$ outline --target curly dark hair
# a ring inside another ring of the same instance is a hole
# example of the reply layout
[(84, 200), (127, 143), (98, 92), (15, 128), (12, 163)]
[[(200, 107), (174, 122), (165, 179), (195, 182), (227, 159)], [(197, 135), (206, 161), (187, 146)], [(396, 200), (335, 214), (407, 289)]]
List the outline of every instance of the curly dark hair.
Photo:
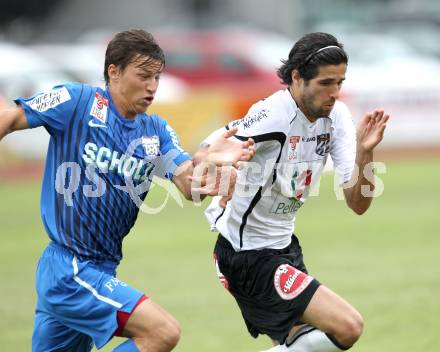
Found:
[(131, 63), (141, 56), (146, 58), (146, 64), (151, 60), (159, 61), (163, 65), (165, 65), (165, 56), (161, 48), (154, 39), (153, 35), (141, 29), (132, 29), (120, 32), (116, 34), (109, 43), (106, 50), (104, 69), (104, 77), (107, 86), (109, 84), (108, 67), (113, 64), (123, 70)]
[(300, 75), (306, 82), (318, 75), (318, 70), (319, 66), (330, 65), (338, 65), (343, 63), (348, 64), (348, 56), (343, 47), (333, 35), (321, 32), (310, 33), (305, 35), (296, 42), (290, 52), (287, 60), (281, 60), (283, 64), (277, 71), (277, 75), (281, 78), (281, 83), (288, 85), (292, 85), (292, 71), (296, 69)]

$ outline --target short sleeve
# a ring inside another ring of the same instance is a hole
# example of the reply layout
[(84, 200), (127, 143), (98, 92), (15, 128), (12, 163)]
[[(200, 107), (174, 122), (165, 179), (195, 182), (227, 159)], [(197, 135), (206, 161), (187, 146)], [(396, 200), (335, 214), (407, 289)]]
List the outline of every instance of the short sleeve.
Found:
[(253, 137), (269, 133), (285, 131), (286, 126), (284, 118), (284, 113), (275, 107), (269, 108), (268, 104), (264, 104), (264, 101), (254, 104), (243, 118), (232, 121), (226, 126), (229, 128), (237, 128), (238, 130), (237, 135), (245, 137)]
[(188, 160), (191, 160), (191, 156), (181, 147), (178, 137), (176, 133), (172, 127), (168, 125), (167, 121), (160, 119), (160, 130), (159, 134), (160, 142), (160, 147), (162, 166), (164, 169), (164, 174), (167, 179), (172, 179), (176, 168), (184, 162)]
[(343, 102), (338, 102), (336, 108), (332, 113), (332, 142), (330, 152), (334, 165), (335, 171), (338, 175), (342, 183), (346, 183), (351, 179), (354, 168), (356, 155), (356, 130), (349, 110)]
[(30, 128), (35, 128), (41, 126), (45, 127), (49, 133), (54, 134), (62, 133), (66, 128), (73, 115), (80, 98), (83, 87), (83, 84), (71, 83), (56, 86), (49, 91), (41, 93), (27, 99), (21, 98), (14, 99), (14, 102), (25, 110), (26, 117)]
[[(285, 113), (282, 109), (277, 108), (273, 103), (271, 107), (263, 101), (260, 102), (253, 105), (244, 118), (229, 122), (225, 129), (237, 128), (238, 130), (235, 137), (241, 140), (245, 140), (249, 138), (254, 139), (256, 152), (269, 146), (273, 143), (285, 139), (285, 135), (290, 127), (288, 121), (285, 117)], [(213, 133), (211, 139), (219, 135), (219, 130)]]

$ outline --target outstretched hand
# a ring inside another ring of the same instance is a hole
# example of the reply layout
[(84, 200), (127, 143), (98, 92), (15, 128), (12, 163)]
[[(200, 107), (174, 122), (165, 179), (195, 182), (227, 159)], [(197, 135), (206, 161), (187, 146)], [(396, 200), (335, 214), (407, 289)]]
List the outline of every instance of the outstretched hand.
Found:
[(193, 159), (195, 167), (192, 174), (187, 178), (191, 183), (190, 189), (193, 200), (200, 199), (207, 195), (215, 196), (221, 195), (220, 206), (225, 207), (227, 202), (231, 199), (235, 188), (236, 178), (236, 168), (240, 168), (242, 163), (251, 160), (254, 156), (256, 152), (254, 147), (255, 143), (253, 139), (249, 138), (243, 141), (235, 138), (229, 138), (237, 134), (238, 128), (231, 128), (210, 141), (209, 146), (203, 148), (194, 154)]
[(255, 154), (254, 140), (250, 138), (245, 141), (241, 141), (237, 139), (229, 139), (237, 133), (238, 129), (237, 128), (233, 128), (221, 134), (221, 136), (214, 139), (208, 148), (206, 161), (221, 166), (227, 164), (238, 167), (240, 162), (251, 160)]
[(370, 152), (382, 141), (387, 122), (389, 118), (389, 115), (384, 113), (384, 110), (377, 109), (372, 112), (367, 112), (359, 122), (357, 128), (357, 142), (359, 147), (364, 151)]
[(232, 198), (235, 187), (237, 176), (237, 172), (235, 168), (231, 166), (224, 166), (222, 167), (208, 168), (204, 170), (205, 172), (201, 175), (194, 176), (189, 176), (191, 183), (191, 192), (193, 196), (197, 194), (200, 195), (221, 196), (219, 203), (222, 208), (225, 208), (228, 201)]

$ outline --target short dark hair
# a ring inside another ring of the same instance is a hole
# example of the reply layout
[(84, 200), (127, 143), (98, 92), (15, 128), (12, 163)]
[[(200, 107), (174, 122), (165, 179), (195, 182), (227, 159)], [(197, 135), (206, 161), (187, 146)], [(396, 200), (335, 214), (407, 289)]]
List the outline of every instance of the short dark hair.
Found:
[(104, 74), (106, 85), (109, 85), (108, 67), (113, 64), (123, 70), (140, 56), (146, 57), (150, 60), (155, 60), (160, 62), (165, 66), (165, 57), (163, 51), (154, 39), (153, 35), (141, 29), (131, 29), (129, 30), (120, 32), (114, 35), (114, 36), (107, 46), (105, 57)]
[(280, 60), (284, 64), (276, 71), (283, 84), (290, 85), (292, 82), (291, 72), (295, 69), (299, 72), (301, 78), (303, 78), (306, 82), (318, 75), (318, 70), (319, 66), (330, 65), (338, 65), (343, 63), (348, 64), (348, 56), (344, 49), (342, 44), (331, 34), (320, 32), (310, 33), (305, 35), (296, 42), (290, 52), (287, 60)]

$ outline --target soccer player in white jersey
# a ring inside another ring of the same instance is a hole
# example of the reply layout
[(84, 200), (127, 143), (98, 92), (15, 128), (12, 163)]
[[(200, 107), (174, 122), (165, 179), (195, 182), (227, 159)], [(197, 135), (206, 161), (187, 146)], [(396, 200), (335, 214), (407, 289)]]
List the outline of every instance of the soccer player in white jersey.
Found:
[[(215, 198), (206, 211), (212, 230), (220, 233), (213, 253), (220, 280), (236, 299), (250, 334), (255, 338), (260, 334), (268, 335), (276, 345), (268, 351), (327, 352), (349, 349), (360, 337), (363, 327), (362, 316), (348, 302), (308, 274), (297, 237), (293, 234), (295, 215), (307, 198), (311, 187), (318, 181), (328, 156), (331, 155), (337, 172), (342, 181), (347, 205), (357, 214), (363, 214), (369, 207), (373, 197), (363, 195), (361, 191), (363, 184), (374, 190), (373, 183), (365, 178), (363, 171), (373, 160), (373, 150), (382, 140), (388, 116), (382, 109), (366, 113), (355, 129), (348, 108), (337, 99), (345, 76), (348, 58), (343, 46), (334, 36), (324, 33), (311, 33), (302, 37), (292, 48), (287, 59), (279, 69), (278, 74), (287, 89), (279, 91), (252, 106), (244, 118), (229, 123), (226, 128), (239, 128), (236, 138), (244, 140), (251, 137), (255, 140), (256, 156), (238, 175), (236, 189), (226, 208), (222, 209)], [(218, 130), (212, 136), (225, 130)], [(204, 143), (210, 144), (210, 137)]]
[(41, 200), (41, 214), (50, 242), (40, 258), (36, 276), (37, 300), (32, 347), (33, 352), (64, 351), (89, 352), (95, 344), (100, 349), (114, 336), (124, 336), (127, 340), (115, 348), (114, 352), (167, 352), (172, 350), (179, 340), (180, 332), (177, 320), (142, 292), (116, 278), (116, 269), (122, 257), (122, 242), (136, 221), (140, 205), (147, 195), (153, 175), (171, 180), (188, 200), (193, 197), (189, 176), (200, 162), (208, 161), (216, 164), (231, 163), (249, 159), (253, 154), (252, 141), (237, 143), (227, 139), (228, 135), (220, 137), (211, 149), (197, 152), (193, 160), (180, 146), (177, 135), (163, 118), (145, 113), (153, 102), (165, 62), (163, 51), (150, 34), (139, 28), (117, 33), (107, 46), (104, 68), (105, 89), (78, 83), (66, 83), (28, 99), (20, 98), (15, 100), (17, 106), (0, 112), (0, 140), (8, 133), (27, 128), (44, 127), (51, 135), (46, 161)]

